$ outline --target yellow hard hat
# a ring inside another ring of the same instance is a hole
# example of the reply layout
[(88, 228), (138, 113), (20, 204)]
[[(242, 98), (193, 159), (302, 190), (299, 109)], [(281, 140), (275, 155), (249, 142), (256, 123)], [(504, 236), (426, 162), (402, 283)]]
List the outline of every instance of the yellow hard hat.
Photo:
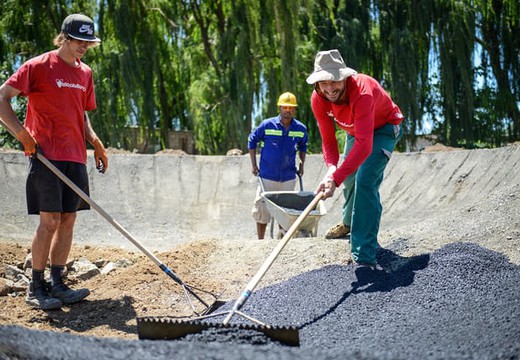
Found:
[(295, 95), (289, 92), (286, 92), (281, 95), (280, 96), (278, 100), (277, 106), (286, 106), (297, 107), (297, 101)]

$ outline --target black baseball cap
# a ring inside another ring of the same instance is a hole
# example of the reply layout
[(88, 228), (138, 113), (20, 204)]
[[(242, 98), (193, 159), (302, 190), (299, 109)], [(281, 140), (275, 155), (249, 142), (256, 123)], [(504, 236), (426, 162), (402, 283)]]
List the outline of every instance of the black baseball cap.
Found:
[(101, 42), (101, 40), (94, 35), (94, 22), (88, 16), (81, 14), (71, 14), (65, 18), (62, 24), (61, 31), (67, 34), (71, 37), (78, 40), (96, 42)]

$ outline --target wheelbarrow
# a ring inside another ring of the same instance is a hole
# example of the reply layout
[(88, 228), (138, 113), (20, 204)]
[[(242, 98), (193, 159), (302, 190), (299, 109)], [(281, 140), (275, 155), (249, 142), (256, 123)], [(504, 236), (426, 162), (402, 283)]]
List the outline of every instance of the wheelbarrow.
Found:
[[(313, 192), (304, 191), (301, 177), (298, 173), (300, 187), (300, 191), (265, 191), (262, 179), (258, 176), (258, 180), (262, 191), (261, 195), (264, 199), (268, 211), (273, 218), (278, 223), (285, 233), (297, 219), (302, 212), (313, 200), (315, 196)], [(327, 211), (324, 202), (320, 201), (315, 209), (311, 211), (301, 223), (298, 229), (297, 236), (302, 237), (317, 236), (318, 227), (318, 223), (322, 216), (326, 215)], [(273, 230), (273, 223), (271, 223), (271, 238)]]

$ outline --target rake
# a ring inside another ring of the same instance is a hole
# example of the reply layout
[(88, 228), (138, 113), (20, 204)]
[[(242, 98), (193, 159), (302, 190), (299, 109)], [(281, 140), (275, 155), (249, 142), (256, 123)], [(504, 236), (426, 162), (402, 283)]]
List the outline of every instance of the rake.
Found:
[[(240, 296), (235, 302), (230, 311), (215, 312), (188, 320), (182, 320), (166, 317), (155, 318), (153, 317), (137, 318), (139, 339), (176, 339), (184, 336), (190, 334), (198, 333), (205, 330), (226, 328), (249, 329), (256, 330), (262, 332), (269, 337), (291, 346), (299, 346), (299, 335), (298, 328), (294, 326), (285, 327), (271, 326), (240, 311), (253, 293), (256, 287), (300, 225), (310, 212), (315, 209), (324, 194), (320, 191), (306, 207), (291, 226), (255, 275), (250, 281)], [(233, 325), (229, 323), (235, 315), (241, 316), (255, 325)], [(224, 315), (225, 317), (222, 323), (210, 323), (202, 320)]]

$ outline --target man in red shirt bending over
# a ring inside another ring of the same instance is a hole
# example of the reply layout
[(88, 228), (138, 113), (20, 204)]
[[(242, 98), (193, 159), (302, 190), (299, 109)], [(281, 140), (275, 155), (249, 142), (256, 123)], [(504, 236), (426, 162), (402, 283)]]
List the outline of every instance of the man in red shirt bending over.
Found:
[[(94, 110), (96, 106), (91, 68), (80, 60), (89, 48), (97, 45), (101, 42), (94, 34), (94, 22), (83, 14), (73, 14), (64, 19), (60, 33), (54, 38), (54, 44), (59, 48), (27, 60), (0, 88), (0, 120), (17, 138), (23, 145), (26, 156), (39, 151), (88, 195), (89, 189), (87, 169), (86, 141), (92, 144), (97, 168), (104, 173), (109, 165), (104, 146), (92, 128), (86, 111)], [(40, 221), (32, 241), (32, 279), (26, 300), (27, 305), (45, 310), (58, 309), (63, 305), (79, 302), (89, 295), (89, 289), (72, 290), (62, 281), (62, 274), (71, 248), (76, 211), (88, 209), (88, 205), (35, 157), (31, 157), (26, 189), (28, 213), (39, 215)], [(24, 127), (11, 107), (11, 99), (17, 96), (28, 96), (28, 104)], [(44, 272), (48, 259), (50, 259), (50, 284), (44, 278)]]
[[(342, 221), (327, 232), (326, 238), (337, 238), (344, 237), (350, 233), (351, 253), (353, 261), (361, 265), (376, 266), (377, 239), (382, 210), (379, 192), (385, 169), (397, 142), (402, 136), (402, 124), (403, 116), (399, 108), (376, 80), (369, 76), (361, 74), (346, 66), (339, 51), (335, 49), (316, 53), (314, 71), (307, 79), (307, 83), (315, 85), (311, 100), (312, 109), (318, 123), (322, 141), (322, 149), (328, 172), (315, 192), (324, 191), (324, 198), (331, 197), (337, 187), (343, 183), (345, 200)], [(339, 152), (335, 131), (336, 125), (347, 132), (344, 160), (338, 168)]]

